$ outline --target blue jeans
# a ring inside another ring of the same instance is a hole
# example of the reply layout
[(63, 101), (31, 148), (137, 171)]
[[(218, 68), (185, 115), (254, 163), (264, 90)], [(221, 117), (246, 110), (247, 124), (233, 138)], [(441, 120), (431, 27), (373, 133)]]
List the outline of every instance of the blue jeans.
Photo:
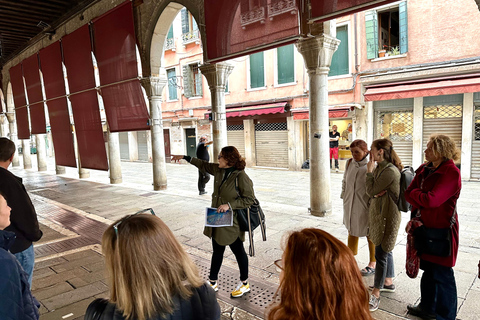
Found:
[(394, 269), (394, 265), (392, 252), (386, 252), (382, 249), (381, 245), (375, 247), (375, 253), (376, 263), (374, 283), (374, 288), (380, 289), (384, 287), (385, 278), (392, 278), (395, 276)]
[(453, 269), (451, 267), (447, 267), (434, 263), (423, 260), (421, 260), (420, 267), (424, 271), (421, 279), (421, 283), (420, 287), (421, 291), (421, 300), (420, 305), (423, 310), (432, 314), (436, 314), (437, 320), (455, 320), (457, 309), (457, 292)]
[(32, 282), (32, 278), (35, 260), (34, 250), (33, 243), (30, 247), (21, 252), (14, 254), (22, 267), (27, 274), (28, 276), (28, 281), (31, 288)]

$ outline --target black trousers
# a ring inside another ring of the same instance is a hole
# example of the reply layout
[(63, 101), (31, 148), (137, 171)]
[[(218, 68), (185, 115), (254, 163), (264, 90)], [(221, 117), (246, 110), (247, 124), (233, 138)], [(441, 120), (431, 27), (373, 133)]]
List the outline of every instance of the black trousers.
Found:
[(198, 173), (199, 173), (198, 182), (198, 189), (200, 192), (204, 192), (205, 190), (205, 186), (208, 182), (210, 179), (210, 174), (203, 172), (199, 170)]
[[(238, 237), (237, 240), (231, 244), (229, 246), (236, 258), (240, 271), (240, 280), (245, 282), (248, 278), (248, 257), (246, 253), (244, 248), (243, 243)], [(226, 246), (219, 245), (216, 241), (212, 238), (213, 251), (209, 279), (213, 281), (218, 280), (218, 274), (223, 261), (223, 257)]]

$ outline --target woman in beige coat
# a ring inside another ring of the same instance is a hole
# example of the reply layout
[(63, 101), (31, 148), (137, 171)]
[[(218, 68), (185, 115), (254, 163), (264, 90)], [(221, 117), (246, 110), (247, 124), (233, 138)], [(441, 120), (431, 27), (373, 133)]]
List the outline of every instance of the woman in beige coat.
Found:
[[(359, 237), (365, 237), (368, 233), (368, 217), (369, 197), (366, 193), (366, 181), (368, 146), (365, 141), (358, 139), (350, 143), (350, 150), (352, 154), (352, 158), (347, 163), (342, 184), (342, 189), (341, 198), (343, 199), (344, 215), (343, 222), (348, 231), (348, 246), (355, 256), (358, 252), (358, 245)], [(369, 252), (369, 264), (360, 271), (363, 276), (373, 275), (375, 272), (375, 246), (371, 240), (367, 237)]]
[(228, 245), (234, 254), (240, 269), (240, 281), (235, 290), (231, 293), (231, 297), (237, 298), (250, 291), (250, 286), (248, 280), (248, 258), (243, 245), (245, 238), (245, 232), (240, 230), (238, 223), (236, 210), (249, 207), (254, 203), (255, 198), (252, 181), (244, 171), (246, 164), (237, 149), (233, 146), (228, 146), (223, 148), (218, 156), (218, 164), (213, 163), (195, 158), (180, 155), (172, 156), (172, 160), (176, 161), (185, 159), (201, 171), (206, 172), (214, 176), (214, 191), (212, 195), (211, 207), (216, 208), (220, 212), (227, 212), (230, 206), (234, 210), (233, 226), (211, 228), (213, 227), (204, 227), (204, 234), (212, 239), (213, 252), (212, 256), (209, 280), (210, 284), (215, 291), (218, 291), (218, 274), (223, 261), (223, 257), (226, 246)]
[[(380, 291), (395, 292), (395, 285), (393, 284), (394, 270), (393, 257), (392, 253), (396, 240), (401, 220), (401, 214), (396, 204), (400, 191), (400, 173), (403, 167), (399, 158), (393, 148), (392, 142), (387, 139), (379, 139), (372, 142), (370, 154), (370, 159), (367, 165), (366, 190), (367, 194), (371, 197), (371, 201), (369, 209), (369, 237), (375, 245), (376, 269), (373, 289), (370, 298), (370, 311), (374, 311), (378, 309), (380, 298)], [(376, 169), (375, 162), (377, 163)]]

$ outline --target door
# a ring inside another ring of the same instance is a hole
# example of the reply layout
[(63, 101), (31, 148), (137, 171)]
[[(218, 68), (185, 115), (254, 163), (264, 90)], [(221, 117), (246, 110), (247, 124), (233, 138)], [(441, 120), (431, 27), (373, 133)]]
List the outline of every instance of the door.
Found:
[(148, 143), (146, 131), (138, 131), (137, 133), (138, 153), (138, 160), (141, 161), (149, 161), (148, 152), (148, 147), (147, 143)]
[(120, 153), (120, 158), (123, 160), (130, 160), (129, 150), (128, 139), (128, 132), (121, 132), (119, 133)]
[(188, 128), (190, 129), (185, 129), (186, 141), (186, 154), (191, 157), (196, 157), (196, 133), (194, 128)]
[(255, 142), (257, 161), (257, 166), (288, 168), (288, 139), (287, 122), (282, 122), (280, 123), (261, 123), (255, 125)]
[(227, 125), (227, 144), (231, 146), (235, 146), (239, 152), (242, 157), (245, 157), (245, 145), (244, 130), (244, 126), (245, 125), (242, 124), (238, 125)]
[(166, 163), (170, 163), (171, 161), (171, 155), (170, 142), (169, 129), (164, 129), (164, 146)]

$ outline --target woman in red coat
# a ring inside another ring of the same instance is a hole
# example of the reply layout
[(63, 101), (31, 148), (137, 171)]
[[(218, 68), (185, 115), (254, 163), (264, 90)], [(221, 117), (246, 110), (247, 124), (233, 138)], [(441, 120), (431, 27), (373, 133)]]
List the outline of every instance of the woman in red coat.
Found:
[[(406, 200), (413, 206), (412, 215), (420, 215), (421, 222), (428, 228), (447, 228), (451, 226), (452, 244), (451, 256), (443, 257), (424, 254), (420, 255), (420, 268), (424, 271), (421, 281), (421, 302), (416, 306), (408, 305), (409, 313), (425, 319), (455, 320), (457, 308), (457, 292), (453, 269), (457, 258), (459, 234), (458, 229), (458, 220), (455, 208), (461, 189), (461, 181), (460, 172), (453, 162), (459, 158), (459, 153), (454, 142), (450, 137), (443, 135), (433, 135), (428, 142), (425, 152), (426, 163), (422, 165), (417, 169), (415, 177), (405, 193)], [(453, 214), (456, 221), (451, 225)]]

